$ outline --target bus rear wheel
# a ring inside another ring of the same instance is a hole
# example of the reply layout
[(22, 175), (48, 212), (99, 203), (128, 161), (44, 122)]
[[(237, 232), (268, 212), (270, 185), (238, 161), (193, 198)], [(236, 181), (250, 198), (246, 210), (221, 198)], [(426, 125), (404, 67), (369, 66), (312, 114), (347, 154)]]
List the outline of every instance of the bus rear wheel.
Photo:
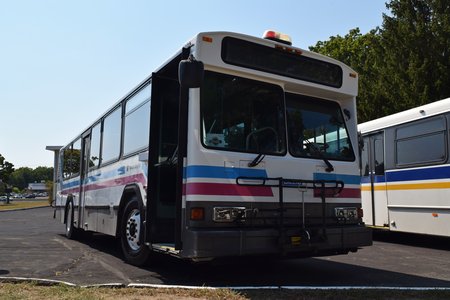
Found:
[(121, 220), (120, 231), (120, 238), (122, 251), (127, 262), (134, 265), (139, 266), (145, 265), (150, 256), (150, 250), (143, 242), (144, 238), (143, 221), (142, 215), (137, 198), (133, 197), (125, 206)]

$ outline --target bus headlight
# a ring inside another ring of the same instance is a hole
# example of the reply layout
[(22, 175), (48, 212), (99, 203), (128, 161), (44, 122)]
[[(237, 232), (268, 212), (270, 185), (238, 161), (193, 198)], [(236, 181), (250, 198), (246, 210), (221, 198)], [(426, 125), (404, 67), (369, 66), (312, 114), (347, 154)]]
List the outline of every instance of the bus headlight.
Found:
[(214, 207), (213, 210), (213, 221), (218, 222), (233, 222), (237, 220), (241, 220), (245, 219), (246, 213), (246, 208), (244, 207)]
[(335, 208), (335, 215), (337, 218), (339, 222), (344, 223), (350, 222), (354, 222), (358, 220), (358, 209), (355, 207), (337, 207), (339, 208)]

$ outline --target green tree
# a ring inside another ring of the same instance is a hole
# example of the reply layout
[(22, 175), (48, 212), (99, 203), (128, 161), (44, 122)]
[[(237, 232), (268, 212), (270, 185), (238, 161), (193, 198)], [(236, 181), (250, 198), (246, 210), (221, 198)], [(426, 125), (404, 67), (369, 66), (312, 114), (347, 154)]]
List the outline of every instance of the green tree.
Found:
[(27, 167), (21, 167), (16, 170), (11, 174), (10, 183), (13, 186), (23, 190), (27, 188), (29, 183), (48, 181), (53, 179), (53, 167), (42, 167), (42, 166), (34, 169)]
[(33, 172), (34, 181), (39, 182), (52, 180), (53, 178), (53, 167), (45, 167), (41, 166), (34, 169)]
[(386, 5), (392, 13), (383, 15), (383, 23), (381, 27), (373, 30), (366, 34), (361, 34), (358, 28), (350, 30), (348, 35), (332, 37), (327, 41), (321, 41), (309, 49), (337, 59), (349, 65), (359, 73), (359, 88), (358, 105), (359, 123), (438, 100), (450, 97), (450, 2), (446, 0), (391, 0)]
[(28, 187), (28, 183), (35, 182), (34, 178), (33, 169), (32, 169), (28, 167), (21, 167), (14, 171), (11, 175), (11, 177), (10, 184), (22, 190), (26, 189)]
[[(6, 160), (0, 153), (0, 192), (1, 194), (5, 193), (6, 189), (7, 188), (8, 188), (10, 176), (11, 174), (14, 170), (14, 165)], [(8, 205), (9, 203), (9, 196), (8, 194), (7, 203)]]
[(450, 95), (450, 2), (446, 0), (392, 0), (385, 5), (391, 10), (392, 16), (384, 15), (381, 33), (382, 44), (384, 49), (383, 58), (385, 62), (382, 70), (385, 75), (384, 84), (384, 93), (389, 95), (389, 103), (393, 111), (399, 111), (445, 98)]
[(310, 50), (332, 57), (352, 67), (359, 75), (358, 117), (360, 122), (372, 119), (378, 115), (382, 115), (386, 113), (384, 104), (386, 97), (381, 93), (378, 87), (382, 85), (381, 81), (380, 66), (383, 62), (382, 59), (382, 51), (381, 40), (378, 27), (366, 34), (361, 34), (359, 28), (355, 28), (343, 37), (338, 35), (332, 37), (327, 41), (320, 41), (314, 46), (310, 47)]
[(14, 165), (6, 160), (0, 153), (0, 180), (4, 183), (9, 183), (9, 179), (12, 172), (14, 172)]

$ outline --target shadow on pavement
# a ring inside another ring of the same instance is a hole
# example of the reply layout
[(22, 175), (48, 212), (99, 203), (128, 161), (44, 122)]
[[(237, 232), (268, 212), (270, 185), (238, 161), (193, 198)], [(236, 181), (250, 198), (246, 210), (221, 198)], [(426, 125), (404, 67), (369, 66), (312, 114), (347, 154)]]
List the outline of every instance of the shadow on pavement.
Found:
[[(222, 287), (227, 286), (382, 286), (405, 287), (450, 287), (450, 281), (411, 275), (374, 268), (361, 266), (318, 258), (296, 259), (276, 259), (268, 257), (244, 257), (224, 259), (207, 263), (193, 263), (176, 258), (156, 253), (147, 267), (142, 268), (132, 267), (141, 271), (139, 275), (131, 278), (137, 282), (147, 282), (150, 276), (156, 276), (165, 284), (175, 285), (216, 286)], [(123, 260), (119, 243), (113, 238), (105, 235), (93, 234), (85, 237), (80, 241), (93, 248)]]

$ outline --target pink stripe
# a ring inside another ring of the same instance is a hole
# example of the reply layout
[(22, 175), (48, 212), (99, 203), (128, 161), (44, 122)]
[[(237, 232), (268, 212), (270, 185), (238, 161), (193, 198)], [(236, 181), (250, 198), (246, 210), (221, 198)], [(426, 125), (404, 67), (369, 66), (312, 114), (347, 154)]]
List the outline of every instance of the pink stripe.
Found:
[(240, 196), (252, 196), (273, 197), (272, 191), (270, 187), (254, 186), (241, 186), (234, 184), (210, 183), (188, 183), (185, 188), (185, 193), (188, 195), (199, 195)]
[[(345, 188), (337, 195), (334, 195), (334, 191), (332, 189), (328, 189), (325, 191), (325, 195), (326, 197), (339, 198), (361, 198), (361, 190), (359, 189)], [(321, 197), (320, 193), (320, 189), (315, 189), (314, 192), (314, 197)]]
[(61, 191), (61, 194), (66, 195), (66, 194), (75, 193), (79, 193), (80, 189), (79, 187), (75, 187), (75, 188), (66, 189)]

